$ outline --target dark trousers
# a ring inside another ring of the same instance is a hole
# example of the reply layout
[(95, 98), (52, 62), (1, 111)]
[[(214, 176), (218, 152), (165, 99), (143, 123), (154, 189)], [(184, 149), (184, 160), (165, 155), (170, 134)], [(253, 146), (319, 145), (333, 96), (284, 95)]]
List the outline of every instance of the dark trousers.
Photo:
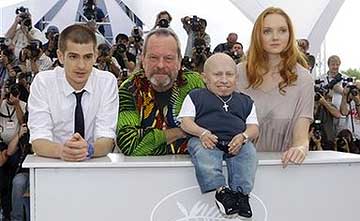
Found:
[(12, 181), (15, 175), (18, 165), (18, 161), (20, 153), (19, 151), (18, 151), (8, 159), (6, 163), (1, 167), (0, 168), (0, 192), (1, 206), (3, 211), (3, 215), (5, 219), (10, 219), (11, 207), (11, 201), (12, 185)]

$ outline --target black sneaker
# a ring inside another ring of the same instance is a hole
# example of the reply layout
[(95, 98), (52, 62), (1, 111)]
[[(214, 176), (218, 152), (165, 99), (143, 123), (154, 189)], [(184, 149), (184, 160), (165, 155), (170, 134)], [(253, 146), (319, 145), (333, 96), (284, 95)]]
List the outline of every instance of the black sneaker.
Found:
[(239, 209), (238, 203), (237, 194), (231, 190), (227, 187), (221, 187), (220, 189), (216, 191), (215, 198), (216, 204), (218, 207), (221, 213), (228, 215), (232, 215), (238, 213), (238, 207)]
[(240, 192), (237, 192), (238, 208), (238, 213), (241, 219), (242, 218), (251, 218), (252, 216), (252, 211), (249, 202), (249, 195), (246, 195)]

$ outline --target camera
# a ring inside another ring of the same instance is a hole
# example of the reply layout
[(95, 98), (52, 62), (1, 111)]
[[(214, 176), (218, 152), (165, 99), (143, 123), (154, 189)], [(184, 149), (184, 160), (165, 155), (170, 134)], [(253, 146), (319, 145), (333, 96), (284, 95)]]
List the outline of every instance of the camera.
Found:
[(41, 50), (40, 50), (42, 47), (41, 42), (38, 40), (34, 40), (30, 42), (28, 46), (24, 47), (29, 50), (31, 55), (31, 58), (35, 58), (39, 56), (41, 52)]
[(202, 25), (202, 22), (206, 22), (205, 20), (198, 17), (199, 16), (194, 15), (188, 22), (189, 25), (191, 25), (191, 30), (195, 32), (197, 32), (201, 31), (202, 27), (203, 29)]
[(1, 48), (0, 49), (5, 46), (9, 46), (11, 43), (11, 39), (10, 38), (0, 37), (0, 46)]
[(131, 32), (131, 34), (134, 38), (134, 41), (138, 43), (139, 42), (141, 42), (142, 38), (142, 31), (140, 27), (137, 26), (133, 28)]
[(338, 83), (343, 80), (343, 78), (341, 74), (339, 72), (327, 85), (323, 85), (324, 81), (325, 80), (319, 80), (321, 79), (315, 80), (315, 84), (314, 88), (315, 92), (315, 98), (314, 96), (315, 101), (318, 101), (320, 99), (320, 95), (324, 96), (325, 95), (329, 92), (329, 90), (333, 89), (334, 86)]
[(203, 54), (205, 51), (206, 47), (206, 43), (204, 39), (202, 38), (195, 38), (194, 43), (195, 53), (198, 54)]
[(314, 136), (317, 140), (321, 138), (321, 120), (315, 120), (313, 125), (314, 131), (313, 129), (313, 134)]
[(359, 93), (359, 91), (354, 82), (354, 79), (352, 78), (344, 78), (343, 81), (343, 87), (345, 88), (349, 88), (349, 90), (348, 94), (351, 94), (353, 96), (357, 96)]
[(22, 24), (30, 29), (32, 24), (30, 16), (29, 9), (22, 6), (18, 8), (17, 7), (15, 11), (16, 15), (19, 15), (21, 19), (20, 24)]
[(184, 56), (184, 57), (181, 62), (181, 66), (182, 66), (184, 70), (192, 70), (193, 68), (192, 58), (188, 56)]
[(127, 48), (125, 44), (120, 43), (119, 45), (118, 43), (115, 51), (115, 53), (123, 54), (122, 53), (126, 52)]
[(328, 92), (328, 90), (322, 86), (323, 80), (315, 80), (315, 84), (314, 88), (315, 94), (314, 100), (317, 101), (319, 101), (321, 97), (321, 96), (325, 96)]
[(105, 44), (100, 44), (98, 47), (99, 57), (103, 56), (107, 57), (105, 56), (109, 56), (110, 52), (110, 48)]
[(128, 69), (124, 68), (122, 70), (122, 78), (125, 79), (128, 77)]
[(83, 6), (83, 13), (85, 17), (89, 20), (96, 20), (96, 5), (94, 1), (95, 0), (89, 0), (85, 2)]
[(158, 23), (159, 27), (164, 28), (168, 28), (169, 26), (169, 20), (165, 18), (161, 18), (163, 19), (160, 19)]

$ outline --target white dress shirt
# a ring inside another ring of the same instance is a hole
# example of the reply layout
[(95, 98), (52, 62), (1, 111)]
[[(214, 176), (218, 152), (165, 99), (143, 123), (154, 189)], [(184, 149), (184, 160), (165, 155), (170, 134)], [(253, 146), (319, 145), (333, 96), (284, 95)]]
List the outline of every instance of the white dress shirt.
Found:
[[(31, 84), (29, 100), (28, 101), (30, 138), (31, 141), (41, 138), (63, 144), (71, 137), (74, 132), (74, 118), (76, 102), (76, 98), (73, 92), (75, 91), (68, 82), (65, 77), (64, 69), (60, 67), (56, 67), (55, 69), (38, 73)], [(116, 127), (119, 105), (117, 81), (113, 74), (93, 68), (93, 69), (84, 88), (87, 91), (83, 94), (81, 102), (84, 115), (85, 129), (85, 140), (90, 143), (94, 143), (96, 139), (101, 137), (112, 138), (116, 138)]]

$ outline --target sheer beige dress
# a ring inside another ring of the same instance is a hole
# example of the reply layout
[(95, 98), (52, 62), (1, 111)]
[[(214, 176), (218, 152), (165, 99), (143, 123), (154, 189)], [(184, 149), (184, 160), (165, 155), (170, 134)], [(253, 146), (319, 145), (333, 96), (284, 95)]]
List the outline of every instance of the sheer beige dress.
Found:
[(294, 86), (285, 87), (286, 93), (281, 95), (277, 84), (274, 84), (273, 87), (266, 90), (249, 88), (246, 74), (245, 63), (240, 63), (237, 67), (239, 74), (239, 79), (238, 90), (248, 95), (253, 99), (255, 103), (260, 132), (258, 138), (255, 142), (257, 151), (261, 151), (282, 152), (287, 150), (292, 144), (293, 131), (296, 120), (300, 118), (304, 118), (313, 119), (314, 95), (314, 88), (313, 79), (307, 70), (298, 64), (295, 71), (298, 75), (298, 78)]

